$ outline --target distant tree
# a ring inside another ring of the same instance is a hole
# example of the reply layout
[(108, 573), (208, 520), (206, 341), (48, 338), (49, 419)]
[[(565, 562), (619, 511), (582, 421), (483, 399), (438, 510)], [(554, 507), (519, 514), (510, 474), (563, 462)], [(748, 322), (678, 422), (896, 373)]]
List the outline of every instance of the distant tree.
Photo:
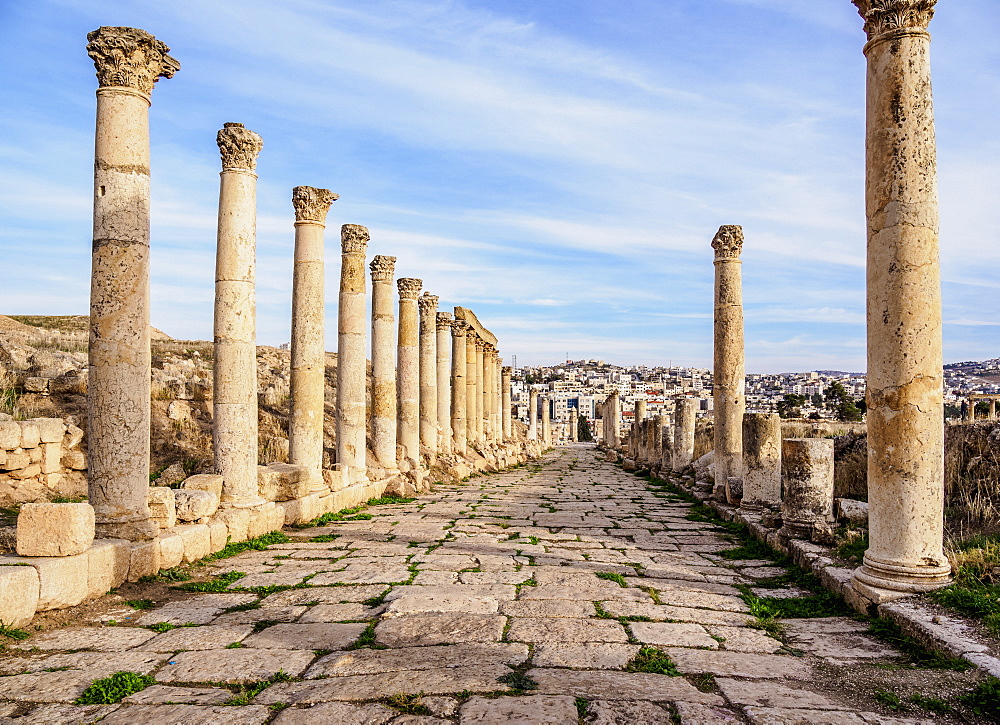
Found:
[(524, 380), (525, 385), (529, 386), (539, 382), (537, 378), (531, 373), (526, 373)]
[(959, 419), (963, 417), (963, 408), (959, 406), (948, 403), (944, 404), (944, 416), (947, 418)]
[(816, 393), (811, 396), (811, 401), (814, 406), (819, 407), (823, 405), (824, 399), (823, 395)]
[(821, 420), (822, 418), (818, 412), (814, 411), (808, 417), (808, 419), (813, 420)]
[(800, 417), (801, 414), (800, 407), (805, 404), (806, 400), (805, 396), (792, 393), (786, 393), (781, 401), (778, 402), (777, 409), (781, 418), (789, 418)]
[(589, 421), (585, 416), (578, 416), (578, 439), (582, 442), (589, 442), (593, 441), (593, 438)]

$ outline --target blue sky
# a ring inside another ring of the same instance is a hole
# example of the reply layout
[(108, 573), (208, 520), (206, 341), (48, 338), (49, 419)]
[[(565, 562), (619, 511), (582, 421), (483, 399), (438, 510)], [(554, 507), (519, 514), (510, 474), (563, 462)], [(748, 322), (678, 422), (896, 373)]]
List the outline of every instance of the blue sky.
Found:
[[(419, 277), (444, 306), (470, 306), (523, 366), (591, 356), (619, 363), (709, 365), (711, 360), (712, 238), (719, 224), (743, 224), (746, 236), (743, 258), (748, 370), (864, 369), (863, 31), (850, 0), (317, 0), (176, 0), (166, 3), (95, 0), (0, 1), (0, 86), (8, 111), (0, 116), (0, 313), (80, 314), (88, 307), (95, 80), (84, 36), (99, 25), (131, 25), (151, 32), (169, 45), (183, 68), (154, 89), (152, 109), (152, 323), (175, 337), (210, 339), (219, 158), (214, 135), (225, 121), (240, 121), (265, 138), (258, 168), (258, 336), (265, 345), (289, 339), (293, 185), (328, 187), (341, 195), (328, 216), (327, 349), (335, 350), (340, 223), (360, 223), (371, 229), (370, 254), (395, 254), (399, 276)], [(942, 1), (931, 27), (939, 146), (946, 361), (1000, 357), (999, 245), (1000, 71), (1000, 18), (993, 0)]]

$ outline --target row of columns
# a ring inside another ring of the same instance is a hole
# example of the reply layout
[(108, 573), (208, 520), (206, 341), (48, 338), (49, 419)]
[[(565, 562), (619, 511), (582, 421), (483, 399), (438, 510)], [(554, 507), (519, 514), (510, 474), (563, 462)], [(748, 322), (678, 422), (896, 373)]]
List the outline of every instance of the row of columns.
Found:
[(986, 395), (982, 394), (969, 396), (966, 404), (965, 421), (976, 421), (976, 406), (978, 401), (988, 401), (989, 407), (987, 419), (992, 420), (997, 419), (997, 402), (1000, 396)]

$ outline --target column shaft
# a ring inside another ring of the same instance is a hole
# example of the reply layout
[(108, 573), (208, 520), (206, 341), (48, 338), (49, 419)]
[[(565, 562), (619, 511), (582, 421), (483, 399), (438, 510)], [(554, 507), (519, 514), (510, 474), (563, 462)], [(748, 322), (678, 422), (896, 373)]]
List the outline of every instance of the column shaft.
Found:
[(552, 435), (550, 413), (550, 399), (546, 396), (541, 396), (541, 418), (542, 440), (546, 448), (552, 446)]
[(742, 433), (744, 477), (741, 508), (753, 511), (758, 511), (781, 504), (782, 494), (781, 471), (781, 450), (782, 440), (780, 415), (774, 413), (745, 413), (743, 420), (743, 429)]
[(785, 439), (782, 443), (781, 463), (784, 492), (782, 503), (783, 534), (796, 538), (810, 538), (815, 524), (832, 522), (833, 516), (834, 456), (834, 445), (831, 439)]
[(337, 420), (337, 466), (342, 474), (342, 481), (345, 486), (367, 479), (366, 406), (366, 285), (365, 258), (369, 234), (366, 228), (360, 225), (344, 224), (341, 231), (342, 253), (338, 318)]
[(397, 469), (396, 435), (397, 431), (397, 409), (395, 343), (397, 334), (394, 306), (394, 269), (396, 257), (376, 255), (370, 264), (372, 283), (371, 357), (372, 371), (372, 389), (371, 422), (373, 453), (380, 464), (390, 471)]
[(455, 452), (464, 455), (467, 451), (468, 440), (467, 415), (467, 388), (466, 379), (468, 368), (466, 357), (468, 348), (466, 339), (468, 327), (467, 322), (460, 320), (454, 320), (451, 327), (452, 333), (452, 404), (451, 408), (452, 422), (451, 426)]
[(512, 421), (512, 400), (511, 385), (512, 367), (504, 366), (501, 372), (501, 418), (502, 436), (504, 441), (511, 440), (513, 428)]
[(476, 422), (478, 407), (477, 401), (481, 401), (481, 396), (477, 395), (476, 381), (477, 377), (477, 334), (470, 328), (469, 332), (466, 337), (466, 406), (467, 442), (468, 446), (473, 447), (479, 444)]
[(417, 299), (423, 281), (416, 279), (404, 278), (397, 280), (399, 295), (399, 319), (397, 353), (397, 379), (398, 417), (397, 440), (402, 449), (402, 456), (410, 461), (410, 466), (419, 467), (421, 463), (419, 443), (419, 328)]
[(418, 300), (420, 318), (419, 347), (419, 428), (420, 442), (428, 451), (432, 458), (437, 455), (439, 434), (437, 383), (438, 379), (437, 362), (437, 311), (438, 297), (425, 292)]
[(450, 454), (452, 450), (451, 389), (451, 375), (450, 358), (452, 317), (450, 313), (438, 312), (436, 318), (437, 349), (436, 354), (437, 380), (437, 417), (439, 433), (438, 448), (441, 454)]
[(698, 401), (688, 398), (684, 398), (676, 401), (673, 443), (672, 470), (678, 472), (693, 463), (696, 425), (696, 417)]
[(529, 392), (528, 421), (529, 427), (528, 436), (529, 440), (538, 440), (538, 416), (539, 412), (538, 407), (538, 392), (532, 388)]

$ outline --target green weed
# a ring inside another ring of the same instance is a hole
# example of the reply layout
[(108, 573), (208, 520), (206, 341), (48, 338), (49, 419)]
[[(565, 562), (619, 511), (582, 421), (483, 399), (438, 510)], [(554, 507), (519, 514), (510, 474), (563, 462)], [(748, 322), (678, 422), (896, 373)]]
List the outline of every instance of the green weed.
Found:
[(897, 624), (887, 618), (877, 618), (870, 621), (868, 632), (898, 649), (917, 667), (928, 669), (945, 669), (957, 671), (965, 671), (973, 667), (968, 661), (960, 658), (952, 658), (937, 652), (929, 650), (915, 639), (904, 634)]
[(624, 588), (628, 586), (628, 585), (623, 575), (611, 572), (595, 572), (595, 576), (600, 579), (616, 582), (620, 587)]
[(678, 676), (682, 673), (677, 670), (676, 666), (665, 652), (653, 647), (642, 647), (636, 655), (629, 663), (626, 668), (627, 671), (660, 674), (670, 676)]
[(93, 681), (75, 701), (76, 704), (87, 705), (112, 704), (120, 702), (124, 698), (155, 684), (155, 678), (134, 672), (120, 671), (108, 677)]

